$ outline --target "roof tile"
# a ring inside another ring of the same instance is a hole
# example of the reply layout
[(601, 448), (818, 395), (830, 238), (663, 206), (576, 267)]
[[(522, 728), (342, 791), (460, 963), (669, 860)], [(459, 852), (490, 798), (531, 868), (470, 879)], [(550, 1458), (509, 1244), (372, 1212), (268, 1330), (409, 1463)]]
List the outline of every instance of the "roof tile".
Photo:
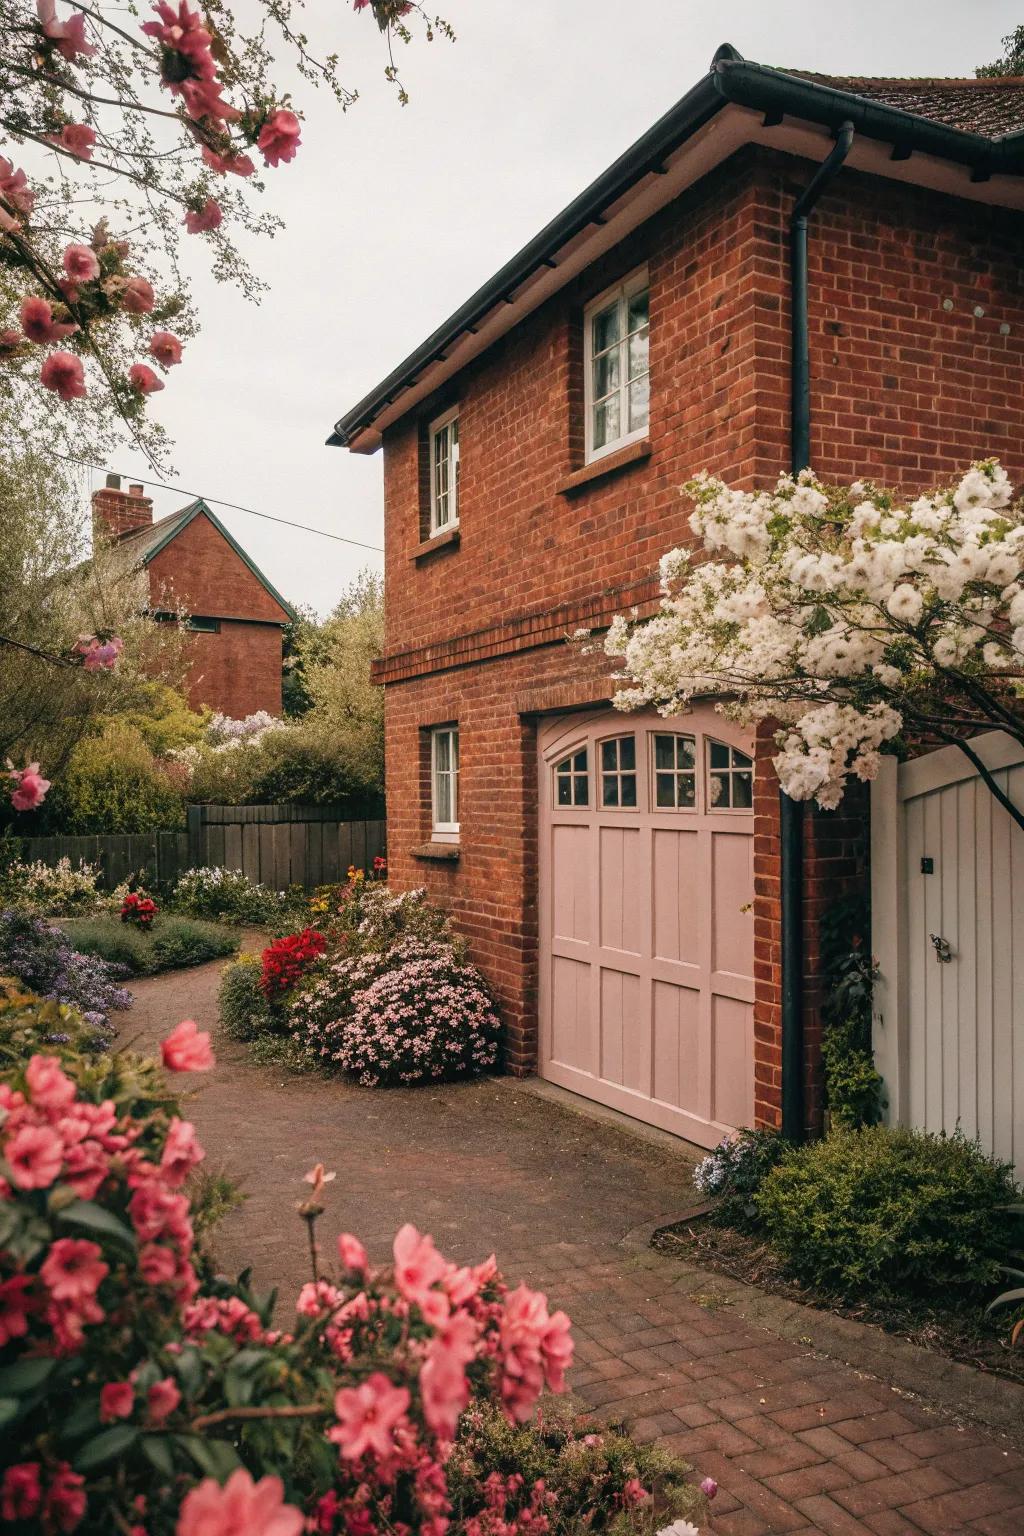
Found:
[(993, 138), (1024, 131), (1024, 77), (965, 79), (843, 77), (798, 70), (786, 70), (788, 74), (874, 101), (947, 126)]

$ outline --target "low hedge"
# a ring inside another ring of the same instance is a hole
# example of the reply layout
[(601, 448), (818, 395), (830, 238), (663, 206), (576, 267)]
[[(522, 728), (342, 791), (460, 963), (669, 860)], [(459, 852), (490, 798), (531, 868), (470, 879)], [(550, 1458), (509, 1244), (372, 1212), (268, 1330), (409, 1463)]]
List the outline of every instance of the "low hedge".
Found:
[(235, 1039), (251, 1041), (272, 1033), (279, 1027), (261, 985), (262, 963), (260, 956), (251, 954), (241, 954), (237, 960), (224, 968), (218, 994), (219, 1019), (226, 1033)]
[(841, 1298), (924, 1298), (953, 1305), (978, 1298), (999, 1276), (999, 1269), (1019, 1232), (1017, 1220), (1006, 1208), (1018, 1196), (1010, 1165), (987, 1157), (978, 1144), (958, 1133), (950, 1136), (876, 1124), (854, 1131), (839, 1129), (823, 1140), (789, 1150), (764, 1179), (753, 1200), (765, 1234), (799, 1281)]
[(76, 951), (98, 957), (121, 968), (130, 976), (145, 976), (172, 969), (190, 967), (237, 953), (239, 939), (236, 933), (218, 924), (175, 916), (160, 916), (151, 929), (144, 931), (113, 918), (79, 919), (69, 921), (62, 925)]

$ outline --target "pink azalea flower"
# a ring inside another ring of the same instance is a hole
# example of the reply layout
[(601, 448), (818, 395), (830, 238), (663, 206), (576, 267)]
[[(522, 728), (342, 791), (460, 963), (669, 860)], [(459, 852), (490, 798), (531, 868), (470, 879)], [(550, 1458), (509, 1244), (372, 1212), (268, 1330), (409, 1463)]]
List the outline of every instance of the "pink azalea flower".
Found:
[(121, 292), (121, 305), (128, 313), (137, 314), (149, 313), (153, 309), (155, 302), (154, 290), (148, 280), (140, 276), (133, 276), (126, 281)]
[(9, 1168), (12, 1182), (21, 1189), (48, 1188), (55, 1182), (60, 1173), (63, 1162), (64, 1150), (60, 1138), (49, 1127), (27, 1125), (17, 1130), (4, 1147), (4, 1155)]
[(165, 385), (148, 365), (136, 362), (129, 370), (129, 379), (134, 389), (144, 396), (163, 390)]
[(623, 1485), (622, 1494), (623, 1504), (628, 1508), (634, 1507), (646, 1501), (651, 1496), (638, 1477), (634, 1477), (627, 1480)]
[(341, 1233), (337, 1241), (339, 1260), (345, 1270), (356, 1273), (365, 1273), (368, 1267), (368, 1257), (365, 1249), (359, 1240), (349, 1233)]
[(170, 1284), (175, 1278), (177, 1271), (177, 1260), (172, 1248), (156, 1243), (149, 1243), (144, 1245), (139, 1254), (139, 1269), (146, 1283), (152, 1285)]
[(59, 135), (50, 137), (50, 141), (70, 154), (84, 161), (91, 160), (96, 140), (96, 131), (88, 125), (68, 123), (62, 127)]
[(96, 46), (87, 42), (85, 35), (85, 15), (76, 13), (63, 23), (57, 21), (56, 16), (55, 0), (37, 0), (37, 13), (44, 35), (57, 44), (57, 49), (67, 61), (74, 62), (77, 56), (90, 57), (97, 52)]
[(449, 1440), (453, 1438), (458, 1420), (469, 1401), (469, 1387), (464, 1368), (474, 1356), (478, 1327), (474, 1319), (465, 1313), (457, 1313), (450, 1317), (428, 1347), (426, 1358), (420, 1373), (420, 1384), (424, 1413), (429, 1425), (440, 1437)]
[(268, 1476), (255, 1483), (247, 1471), (240, 1469), (233, 1473), (221, 1488), (213, 1478), (207, 1478), (187, 1494), (181, 1505), (175, 1536), (244, 1536), (298, 1536), (304, 1526), (304, 1517), (299, 1509), (284, 1503), (282, 1482), (279, 1478)]
[(188, 210), (183, 221), (188, 233), (195, 234), (216, 230), (220, 225), (223, 217), (221, 208), (215, 199), (209, 198), (201, 210)]
[(573, 1354), (569, 1318), (562, 1312), (548, 1314), (547, 1300), (543, 1293), (530, 1291), (524, 1284), (506, 1296), (501, 1331), (503, 1362), (502, 1396), (506, 1409), (515, 1419), (525, 1419), (546, 1382), (551, 1391), (564, 1391), (564, 1375)]
[(55, 319), (50, 302), (41, 296), (29, 295), (23, 299), (20, 310), (20, 318), (23, 331), (27, 339), (38, 344), (49, 344), (60, 340), (76, 331), (78, 327), (75, 322), (60, 322)]
[(65, 1167), (64, 1180), (73, 1187), (82, 1199), (93, 1199), (105, 1180), (109, 1170), (108, 1155), (95, 1140), (85, 1140), (77, 1144), (69, 1146), (65, 1143)]
[(108, 1423), (116, 1419), (131, 1417), (134, 1405), (134, 1389), (130, 1381), (105, 1383), (101, 1389), (100, 1398), (100, 1415), (102, 1423)]
[(155, 331), (151, 337), (149, 350), (152, 356), (164, 367), (169, 367), (180, 363), (182, 355), (182, 342), (170, 332), (164, 331)]
[(41, 1492), (40, 1467), (38, 1461), (10, 1465), (4, 1473), (0, 1503), (0, 1514), (5, 1522), (27, 1521), (33, 1519), (40, 1509), (42, 1496)]
[(65, 1074), (57, 1057), (35, 1054), (30, 1059), (25, 1076), (31, 1102), (45, 1110), (59, 1110), (74, 1101), (77, 1091), (75, 1083)]
[(116, 636), (102, 642), (94, 635), (80, 635), (74, 649), (77, 654), (81, 655), (83, 668), (87, 671), (110, 670), (114, 668), (123, 649), (123, 641)]
[(254, 163), (248, 155), (240, 153), (220, 153), (204, 144), (201, 150), (203, 161), (218, 174), (230, 173), (245, 177), (252, 175), (256, 169)]
[(707, 1475), (699, 1484), (701, 1490), (709, 1500), (716, 1496), (718, 1489), (718, 1482), (713, 1478)]
[(203, 1160), (205, 1153), (196, 1138), (194, 1125), (175, 1116), (171, 1121), (161, 1159), (161, 1165), (166, 1183), (174, 1187), (180, 1186), (194, 1167)]
[(93, 1298), (110, 1267), (102, 1260), (102, 1251), (97, 1244), (85, 1239), (60, 1238), (53, 1243), (40, 1269), (40, 1274), (51, 1295), (56, 1301), (69, 1303), (76, 1307)]
[(82, 362), (78, 357), (66, 351), (56, 351), (48, 356), (41, 367), (40, 380), (44, 387), (54, 390), (65, 402), (84, 397), (87, 393)]
[(264, 123), (257, 140), (257, 148), (261, 151), (268, 166), (275, 167), (281, 163), (291, 161), (301, 143), (301, 123), (295, 113), (285, 108), (277, 108)]
[(69, 1533), (75, 1530), (85, 1516), (87, 1499), (84, 1489), (84, 1477), (72, 1471), (68, 1464), (61, 1463), (51, 1482), (44, 1506), (44, 1529), (51, 1528), (63, 1533)]
[(149, 1389), (147, 1395), (147, 1404), (150, 1421), (156, 1424), (162, 1423), (177, 1407), (181, 1400), (181, 1392), (172, 1378), (168, 1377), (153, 1384)]
[(396, 1449), (394, 1431), (404, 1419), (410, 1402), (409, 1389), (395, 1386), (383, 1372), (375, 1372), (358, 1387), (339, 1389), (334, 1398), (334, 1408), (338, 1423), (328, 1431), (328, 1438), (339, 1445), (341, 1457), (356, 1461), (370, 1451), (383, 1461), (393, 1455)]
[(210, 1044), (210, 1037), (208, 1033), (198, 1031), (195, 1021), (188, 1019), (181, 1022), (161, 1044), (161, 1053), (164, 1066), (171, 1071), (209, 1071), (216, 1063)]
[(23, 1275), (15, 1275), (0, 1284), (0, 1348), (15, 1337), (22, 1337), (27, 1333), (32, 1304), (27, 1294), (32, 1284), (31, 1277)]
[(393, 1245), (396, 1284), (403, 1297), (419, 1306), (427, 1321), (442, 1322), (449, 1309), (447, 1296), (433, 1287), (444, 1279), (448, 1266), (429, 1236), (422, 1236), (412, 1224), (407, 1223), (397, 1232)]
[(100, 265), (95, 251), (90, 247), (79, 244), (69, 244), (64, 251), (63, 265), (68, 278), (75, 282), (87, 282), (96, 280), (100, 274)]

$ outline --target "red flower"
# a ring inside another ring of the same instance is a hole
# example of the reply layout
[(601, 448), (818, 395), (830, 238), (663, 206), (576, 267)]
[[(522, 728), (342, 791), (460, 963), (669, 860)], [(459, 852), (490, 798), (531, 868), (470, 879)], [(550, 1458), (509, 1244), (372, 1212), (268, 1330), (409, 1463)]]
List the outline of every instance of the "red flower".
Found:
[(291, 162), (300, 144), (301, 123), (296, 114), (287, 109), (279, 108), (273, 112), (262, 127), (257, 140), (257, 146), (268, 166), (275, 167), (282, 162)]
[(320, 933), (308, 927), (300, 933), (284, 936), (263, 951), (262, 961), (261, 989), (269, 999), (282, 995), (295, 986), (307, 970), (323, 953), (326, 947), (326, 938)]

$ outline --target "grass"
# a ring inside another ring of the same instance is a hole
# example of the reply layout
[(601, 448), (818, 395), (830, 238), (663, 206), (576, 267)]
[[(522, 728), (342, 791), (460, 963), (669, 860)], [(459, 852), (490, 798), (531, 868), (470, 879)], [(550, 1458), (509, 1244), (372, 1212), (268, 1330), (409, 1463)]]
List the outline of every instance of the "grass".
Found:
[(151, 931), (143, 931), (114, 917), (69, 920), (62, 925), (74, 949), (123, 967), (125, 974), (132, 976), (145, 976), (172, 969), (189, 967), (235, 954), (239, 946), (239, 935), (221, 924), (176, 916), (157, 916)]

